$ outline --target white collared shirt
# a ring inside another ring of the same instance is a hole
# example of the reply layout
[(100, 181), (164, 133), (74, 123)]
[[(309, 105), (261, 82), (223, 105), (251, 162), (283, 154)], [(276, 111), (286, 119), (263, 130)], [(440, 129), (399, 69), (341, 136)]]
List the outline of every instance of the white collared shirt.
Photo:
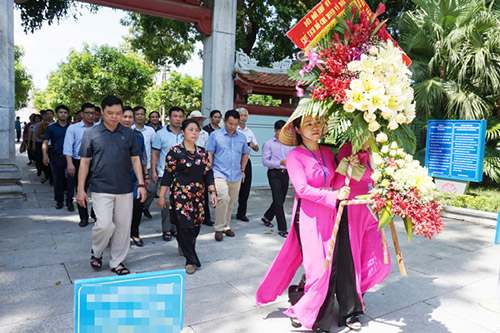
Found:
[(247, 127), (249, 126), (245, 126), (245, 128), (243, 131), (239, 125), (237, 129), (237, 130), (245, 135), (247, 142), (247, 144), (252, 143), (256, 145), (258, 145), (255, 135), (252, 130)]
[[(140, 130), (144, 138), (144, 144), (146, 152), (147, 162), (147, 168), (150, 169), (151, 167), (151, 160), (152, 144), (155, 134), (156, 136), (156, 131), (150, 126), (144, 124), (142, 130)], [(135, 124), (135, 122), (131, 127), (138, 130)]]

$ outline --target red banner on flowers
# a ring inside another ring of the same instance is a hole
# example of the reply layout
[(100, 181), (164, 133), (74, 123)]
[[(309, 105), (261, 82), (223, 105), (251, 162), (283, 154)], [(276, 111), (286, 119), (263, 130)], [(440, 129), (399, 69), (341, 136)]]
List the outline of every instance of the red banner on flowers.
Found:
[[(335, 16), (342, 17), (348, 1), (344, 0), (324, 0), (319, 3), (286, 34), (298, 48), (308, 50), (315, 46), (318, 41), (326, 35), (337, 23)], [(362, 12), (363, 10), (369, 19), (374, 15), (364, 0), (353, 0)], [(404, 63), (408, 66), (411, 64), (411, 60), (400, 47)], [(397, 44), (387, 32), (387, 38), (394, 42), (395, 46)], [(377, 20), (375, 20), (376, 24), (381, 23)]]

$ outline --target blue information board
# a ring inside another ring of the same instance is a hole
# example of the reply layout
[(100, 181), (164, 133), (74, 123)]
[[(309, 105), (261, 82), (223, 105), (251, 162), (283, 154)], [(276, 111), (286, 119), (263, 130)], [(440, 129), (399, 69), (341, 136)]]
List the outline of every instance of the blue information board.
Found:
[(498, 214), (497, 223), (495, 239), (495, 244), (500, 244), (500, 211)]
[(431, 176), (435, 177), (478, 182), (482, 181), (486, 126), (487, 122), (484, 120), (429, 120), (428, 123), (425, 165), (428, 169)]
[(122, 332), (180, 332), (183, 327), (185, 276), (185, 270), (173, 270), (158, 272), (146, 273), (81, 280), (74, 281), (75, 305), (75, 332), (101, 332), (105, 333)]

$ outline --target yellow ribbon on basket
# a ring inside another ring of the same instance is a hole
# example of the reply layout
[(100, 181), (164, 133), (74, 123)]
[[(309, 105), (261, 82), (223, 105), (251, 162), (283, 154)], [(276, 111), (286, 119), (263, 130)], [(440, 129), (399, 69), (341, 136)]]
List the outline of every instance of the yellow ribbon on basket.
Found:
[[(352, 168), (352, 172), (350, 176), (353, 180), (354, 179), (359, 182), (363, 176), (366, 170), (366, 165), (360, 164), (358, 164), (358, 165)], [(340, 162), (336, 170), (335, 171), (340, 174), (344, 176), (348, 176), (349, 161), (345, 156)]]

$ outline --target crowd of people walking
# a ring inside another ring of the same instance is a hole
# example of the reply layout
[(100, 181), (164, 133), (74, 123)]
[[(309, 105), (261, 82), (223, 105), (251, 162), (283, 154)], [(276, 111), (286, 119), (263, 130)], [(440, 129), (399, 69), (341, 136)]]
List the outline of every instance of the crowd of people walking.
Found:
[[(117, 96), (107, 96), (98, 107), (86, 102), (72, 116), (68, 107), (61, 105), (30, 116), (30, 122), (24, 126), (22, 147), (27, 151), (30, 165), (35, 165), (42, 182), (54, 186), (55, 209), (66, 209), (72, 213), (77, 206), (80, 227), (86, 227), (93, 218), (91, 257), (90, 264), (93, 269), (101, 269), (103, 250), (110, 245), (110, 269), (121, 276), (131, 271), (123, 265), (130, 244), (140, 247), (144, 246), (139, 227), (142, 218), (152, 218), (150, 208), (156, 197), (161, 213), (161, 236), (164, 241), (177, 240), (180, 254), (186, 257), (186, 271), (191, 274), (202, 265), (195, 251), (196, 238), (202, 225), (213, 227), (215, 241), (222, 241), (224, 236), (234, 237), (235, 233), (230, 227), (233, 207), (238, 200), (237, 219), (248, 223), (247, 206), (251, 185), (252, 171), (248, 152), (259, 150), (256, 135), (246, 126), (248, 111), (243, 108), (224, 112), (213, 110), (206, 125), (202, 127), (206, 117), (197, 109), (186, 115), (182, 108), (174, 106), (168, 110), (168, 123), (162, 125), (159, 112), (153, 111), (148, 114), (143, 106), (126, 106)], [(283, 206), (289, 179), (282, 178), (279, 187), (272, 185), (274, 201), (262, 219), (268, 221), (267, 227), (273, 226), (270, 221), (276, 216), (282, 238), (288, 234)], [(266, 152), (266, 158), (286, 160), (286, 149)], [(276, 168), (283, 175), (284, 165), (265, 164), (272, 174)], [(216, 213), (212, 221), (211, 209)]]
[[(124, 264), (131, 242), (138, 247), (144, 246), (139, 228), (142, 217), (152, 218), (150, 210), (155, 197), (161, 212), (162, 240), (169, 241), (176, 237), (179, 255), (186, 257), (185, 271), (191, 275), (202, 265), (195, 248), (202, 224), (214, 228), (214, 240), (220, 243), (225, 237), (236, 237), (231, 225), (233, 207), (238, 202), (236, 219), (248, 223), (247, 210), (252, 177), (252, 168), (248, 153), (260, 150), (255, 133), (246, 126), (248, 111), (243, 108), (223, 112), (212, 110), (208, 125), (202, 127), (205, 116), (199, 111), (192, 111), (185, 120), (185, 110), (175, 106), (168, 110), (168, 124), (162, 126), (158, 112), (151, 112), (146, 125), (147, 112), (143, 106), (125, 106), (117, 96), (108, 96), (102, 100), (100, 107), (85, 102), (75, 114), (75, 121), (71, 123), (70, 109), (64, 105), (32, 115), (24, 128), (22, 145), (28, 153), (29, 163), (35, 165), (42, 183), (49, 182), (54, 188), (55, 209), (67, 208), (70, 212), (74, 211), (75, 192), (81, 227), (86, 227), (93, 218), (90, 266), (97, 271), (103, 267), (103, 252), (109, 246), (109, 268), (118, 275), (130, 274), (130, 270)], [(275, 218), (279, 235), (287, 239), (260, 284), (256, 298), (259, 305), (272, 301), (286, 290), (300, 265), (304, 266), (305, 273), (299, 286), (290, 287), (289, 296), (292, 306), (284, 313), (291, 318), (293, 327), (305, 326), (319, 332), (327, 332), (332, 324), (335, 296), (339, 304), (338, 325), (357, 330), (361, 328), (359, 317), (364, 311), (362, 294), (384, 279), (390, 273), (390, 262), (383, 233), (377, 231), (378, 221), (365, 206), (350, 206), (344, 210), (338, 226), (333, 226), (340, 202), (368, 192), (372, 183), (368, 144), (353, 155), (349, 142), (339, 149), (338, 159), (347, 159), (353, 168), (361, 164), (366, 171), (360, 179), (348, 179), (337, 171), (337, 163), (332, 150), (319, 144), (325, 124), (325, 119), (295, 112), (287, 121), (275, 121), (273, 138), (265, 142), (262, 148), (262, 165), (268, 168), (267, 174), (273, 201), (260, 219), (266, 227), (272, 227)], [(290, 179), (295, 190), (295, 196), (290, 235), (283, 206), (289, 186)], [(211, 220), (210, 208), (215, 208), (215, 221)], [(329, 259), (329, 246), (333, 245), (333, 256)], [(93, 205), (89, 214), (88, 203)]]

